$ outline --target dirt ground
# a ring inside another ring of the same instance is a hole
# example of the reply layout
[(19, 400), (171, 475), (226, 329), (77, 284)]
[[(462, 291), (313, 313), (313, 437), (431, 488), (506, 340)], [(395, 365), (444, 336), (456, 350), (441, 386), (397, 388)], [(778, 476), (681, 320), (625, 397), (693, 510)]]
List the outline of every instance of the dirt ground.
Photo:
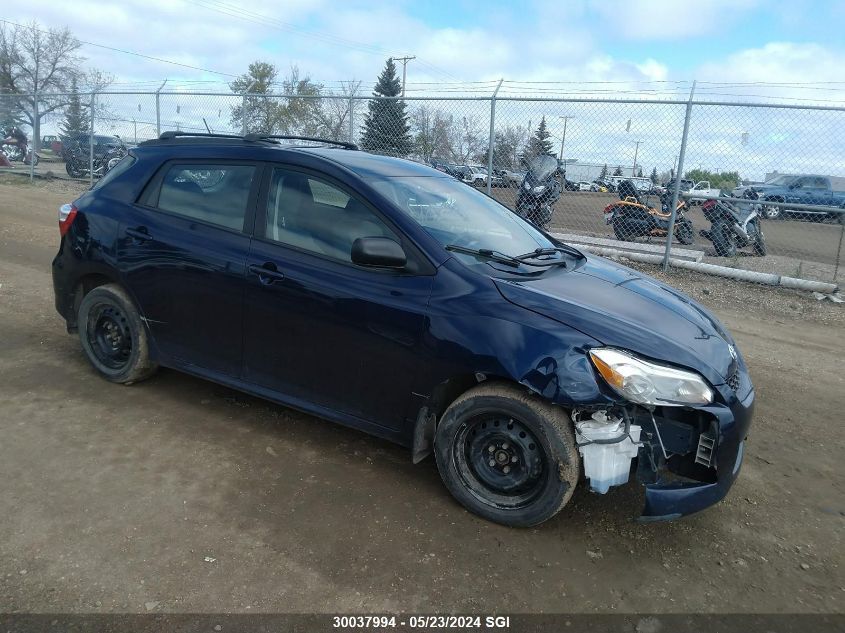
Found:
[(0, 612), (486, 612), (838, 612), (845, 603), (845, 470), (844, 309), (804, 293), (773, 290), (684, 273), (665, 278), (713, 308), (737, 337), (757, 386), (758, 404), (741, 476), (725, 501), (703, 513), (673, 523), (636, 524), (642, 496), (636, 484), (599, 496), (580, 488), (559, 516), (535, 529), (517, 530), (494, 525), (465, 512), (442, 487), (432, 459), (414, 467), (406, 449), (170, 370), (129, 388), (98, 379), (54, 310), (49, 264), (58, 244), (56, 208), (73, 197), (74, 184), (55, 184), (0, 186)]

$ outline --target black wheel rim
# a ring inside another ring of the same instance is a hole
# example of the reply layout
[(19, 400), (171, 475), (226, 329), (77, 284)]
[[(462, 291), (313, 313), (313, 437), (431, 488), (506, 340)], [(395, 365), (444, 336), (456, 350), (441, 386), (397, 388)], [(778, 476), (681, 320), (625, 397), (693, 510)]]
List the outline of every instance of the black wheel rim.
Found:
[(504, 509), (518, 509), (529, 505), (542, 491), (549, 475), (546, 452), (532, 431), (518, 419), (500, 414), (487, 414), (471, 418), (459, 427), (453, 446), (453, 459), (462, 482), (475, 497), (487, 505)]
[(89, 314), (87, 329), (87, 337), (90, 348), (99, 361), (108, 368), (118, 370), (125, 368), (129, 362), (132, 350), (132, 337), (128, 320), (121, 310), (111, 304), (101, 304), (93, 308)]

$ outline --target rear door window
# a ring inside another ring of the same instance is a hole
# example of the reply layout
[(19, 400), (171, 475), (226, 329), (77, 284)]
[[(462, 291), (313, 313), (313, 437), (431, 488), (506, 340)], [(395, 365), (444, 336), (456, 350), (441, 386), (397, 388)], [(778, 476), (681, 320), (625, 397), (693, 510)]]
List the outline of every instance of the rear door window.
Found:
[(255, 177), (256, 167), (252, 165), (234, 164), (192, 164), (172, 164), (163, 177), (158, 195), (157, 209), (204, 222), (236, 230), (243, 230), (248, 202)]

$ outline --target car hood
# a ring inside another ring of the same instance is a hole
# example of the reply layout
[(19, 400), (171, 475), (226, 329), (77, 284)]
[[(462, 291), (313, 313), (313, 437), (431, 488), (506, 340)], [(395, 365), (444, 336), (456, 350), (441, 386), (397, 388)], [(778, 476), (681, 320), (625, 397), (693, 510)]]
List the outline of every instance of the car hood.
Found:
[(495, 279), (496, 285), (506, 300), (579, 330), (605, 345), (630, 350), (644, 357), (694, 369), (702, 374), (714, 385), (723, 383), (736, 369), (736, 353), (732, 339), (720, 322), (699, 304), (672, 288), (636, 271), (595, 256), (588, 256), (585, 264), (568, 272), (547, 274), (540, 278), (522, 281)]

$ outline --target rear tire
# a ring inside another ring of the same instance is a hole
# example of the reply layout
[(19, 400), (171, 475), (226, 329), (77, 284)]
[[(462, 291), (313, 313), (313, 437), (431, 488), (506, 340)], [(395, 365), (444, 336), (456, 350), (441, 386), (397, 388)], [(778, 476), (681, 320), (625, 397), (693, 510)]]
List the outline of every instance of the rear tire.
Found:
[(76, 160), (72, 158), (66, 162), (66, 173), (73, 178), (78, 178), (82, 177), (83, 173)]
[(721, 223), (711, 227), (711, 237), (717, 256), (726, 257), (732, 257), (736, 255), (737, 247), (732, 235), (730, 227), (723, 223)]
[(617, 215), (618, 211), (615, 211), (612, 223), (614, 234), (619, 241), (632, 241), (636, 236), (635, 232), (625, 225), (628, 225), (625, 217)]
[(756, 229), (756, 237), (753, 246), (754, 252), (759, 256), (767, 256), (767, 248), (764, 235), (758, 222), (755, 227)]
[(438, 468), (445, 485), (456, 499), (470, 511), (488, 520), (514, 527), (530, 527), (553, 517), (569, 501), (580, 476), (580, 460), (570, 419), (564, 410), (516, 386), (499, 383), (478, 385), (459, 397), (444, 413), (436, 430), (434, 450)]
[(116, 284), (106, 284), (92, 289), (81, 301), (78, 313), (78, 329), (82, 348), (94, 368), (106, 379), (116, 383), (129, 384), (146, 379), (156, 371), (157, 365), (150, 357), (147, 331), (136, 308), (124, 289)]

